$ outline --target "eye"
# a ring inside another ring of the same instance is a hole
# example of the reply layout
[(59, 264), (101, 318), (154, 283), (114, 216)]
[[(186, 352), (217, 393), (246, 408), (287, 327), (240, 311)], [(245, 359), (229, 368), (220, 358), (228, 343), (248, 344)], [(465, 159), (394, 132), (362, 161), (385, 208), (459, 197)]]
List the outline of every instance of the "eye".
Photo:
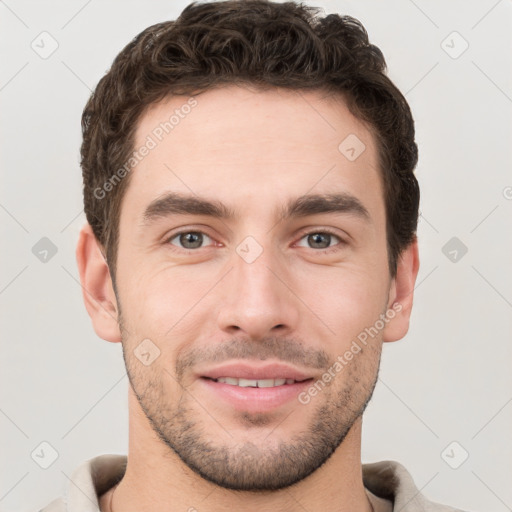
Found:
[[(306, 239), (306, 242), (310, 248), (317, 249), (322, 249), (327, 250), (324, 252), (330, 252), (335, 251), (340, 249), (336, 245), (344, 245), (347, 243), (337, 235), (329, 231), (324, 230), (320, 231), (312, 231), (304, 235), (301, 239), (302, 240)], [(333, 239), (337, 239), (339, 243), (335, 245), (336, 246), (330, 246)], [(299, 243), (298, 246), (305, 246)]]
[[(297, 245), (304, 247), (302, 240), (306, 241), (307, 247), (328, 253), (339, 250), (341, 246), (346, 245), (346, 242), (338, 235), (328, 230), (323, 229), (309, 232), (303, 235)], [(213, 239), (203, 232), (190, 230), (176, 233), (169, 237), (166, 242), (178, 250), (191, 251), (205, 247), (204, 243), (209, 241), (211, 246)], [(338, 244), (332, 245), (332, 242), (337, 240)]]
[(173, 240), (177, 239), (181, 247), (177, 247), (186, 250), (192, 250), (200, 248), (205, 240), (206, 239), (212, 241), (210, 237), (204, 233), (199, 231), (182, 231), (184, 232), (177, 233), (173, 235), (168, 239), (167, 238), (167, 243), (173, 245)]

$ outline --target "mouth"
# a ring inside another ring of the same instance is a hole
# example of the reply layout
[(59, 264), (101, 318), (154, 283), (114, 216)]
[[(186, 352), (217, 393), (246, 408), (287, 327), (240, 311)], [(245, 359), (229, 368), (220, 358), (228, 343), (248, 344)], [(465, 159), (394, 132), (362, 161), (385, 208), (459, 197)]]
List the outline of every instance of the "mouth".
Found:
[(196, 375), (199, 384), (205, 396), (220, 407), (227, 407), (231, 411), (262, 413), (276, 411), (286, 406), (290, 407), (298, 403), (298, 395), (314, 382), (313, 376), (295, 367), (280, 363), (250, 364), (246, 361), (227, 363), (215, 368), (207, 369)]
[(278, 386), (300, 382), (313, 378), (311, 373), (307, 373), (295, 367), (282, 363), (278, 362), (259, 364), (251, 363), (247, 361), (232, 361), (213, 368), (208, 368), (195, 374), (200, 377), (242, 387), (271, 387)]
[(229, 377), (221, 377), (217, 378), (203, 377), (204, 378), (216, 382), (244, 388), (272, 388), (287, 385), (292, 385), (300, 382), (304, 382), (312, 380), (311, 378), (307, 379), (297, 380), (288, 378), (252, 379)]

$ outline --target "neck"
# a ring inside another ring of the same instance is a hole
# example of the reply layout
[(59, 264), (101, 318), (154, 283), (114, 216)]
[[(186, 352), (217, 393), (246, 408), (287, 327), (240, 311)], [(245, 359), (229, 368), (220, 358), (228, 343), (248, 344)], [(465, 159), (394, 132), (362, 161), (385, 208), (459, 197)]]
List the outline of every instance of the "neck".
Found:
[[(358, 419), (340, 446), (324, 465), (299, 483), (281, 490), (265, 492), (246, 492), (224, 489), (204, 479), (188, 468), (175, 453), (166, 446), (154, 432), (130, 387), (129, 391), (130, 429), (128, 460), (125, 475), (116, 488), (113, 503), (113, 512), (131, 512), (149, 510), (156, 512), (184, 511), (225, 512), (242, 509), (247, 512), (293, 512), (299, 510), (307, 510), (311, 512), (370, 512), (372, 508), (363, 485), (360, 455), (362, 419)], [(110, 500), (112, 494), (108, 493), (102, 499), (102, 510), (109, 512), (109, 507), (103, 505)]]

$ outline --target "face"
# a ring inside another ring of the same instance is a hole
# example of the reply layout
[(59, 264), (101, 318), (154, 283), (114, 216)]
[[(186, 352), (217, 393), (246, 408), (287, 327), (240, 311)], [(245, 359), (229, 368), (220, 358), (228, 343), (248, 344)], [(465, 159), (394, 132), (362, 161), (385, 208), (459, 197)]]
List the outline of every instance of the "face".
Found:
[[(174, 97), (152, 107), (139, 122), (134, 147), (153, 146), (134, 168), (122, 203), (116, 281), (125, 361), (132, 388), (142, 409), (159, 438), (195, 472), (222, 487), (241, 490), (271, 490), (291, 485), (315, 471), (332, 455), (365, 409), (376, 383), (383, 337), (382, 319), (393, 301), (386, 248), (385, 209), (374, 137), (348, 110), (341, 98), (328, 98), (318, 92), (256, 91), (232, 86), (200, 94), (186, 108), (188, 97)], [(373, 325), (378, 332), (362, 342), (362, 333)], [(164, 124), (175, 113), (171, 128)]]

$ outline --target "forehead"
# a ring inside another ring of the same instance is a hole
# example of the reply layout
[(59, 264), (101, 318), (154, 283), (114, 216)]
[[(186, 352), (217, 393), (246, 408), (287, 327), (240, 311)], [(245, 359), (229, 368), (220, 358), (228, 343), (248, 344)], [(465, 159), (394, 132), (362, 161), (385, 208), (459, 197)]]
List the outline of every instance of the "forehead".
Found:
[(367, 203), (368, 209), (383, 208), (381, 181), (374, 138), (364, 124), (350, 113), (341, 96), (332, 97), (318, 91), (295, 91), (279, 89), (260, 91), (234, 86), (227, 86), (202, 93), (192, 98), (188, 96), (173, 96), (151, 106), (139, 120), (135, 136), (134, 150), (140, 153), (143, 147), (150, 148), (132, 169), (129, 186), (122, 204), (141, 215), (148, 203), (160, 195), (170, 191), (218, 198), (234, 210), (261, 211), (262, 204), (274, 198), (277, 203), (312, 192), (317, 193), (347, 192)]

